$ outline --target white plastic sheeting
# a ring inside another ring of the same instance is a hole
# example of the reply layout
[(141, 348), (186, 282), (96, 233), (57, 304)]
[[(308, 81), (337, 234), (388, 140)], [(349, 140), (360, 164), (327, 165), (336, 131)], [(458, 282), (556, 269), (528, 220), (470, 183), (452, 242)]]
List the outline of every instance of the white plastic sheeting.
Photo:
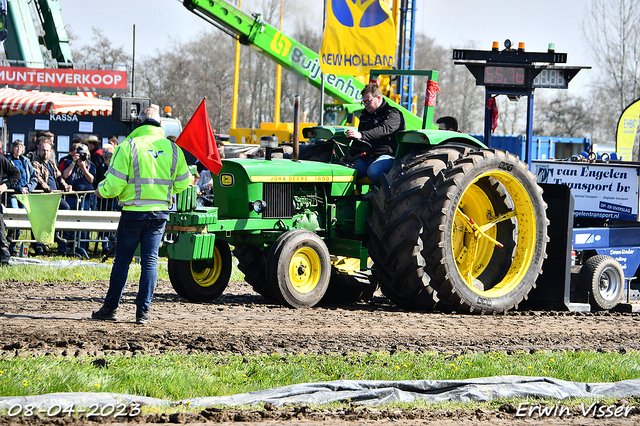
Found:
[(94, 262), (90, 262), (79, 260), (63, 260), (49, 261), (33, 258), (11, 257), (10, 262), (11, 265), (35, 265), (66, 268), (82, 266), (95, 267), (111, 267), (111, 264), (100, 263)]
[(277, 406), (292, 404), (319, 405), (334, 402), (348, 402), (374, 406), (383, 404), (424, 400), (431, 402), (448, 401), (460, 402), (487, 401), (498, 398), (544, 398), (561, 399), (581, 397), (599, 399), (607, 397), (620, 398), (640, 394), (640, 379), (636, 379), (610, 383), (586, 383), (565, 381), (546, 377), (497, 376), (482, 378), (459, 380), (371, 381), (352, 381), (346, 380), (292, 385), (235, 395), (215, 397), (200, 397), (173, 402), (166, 400), (121, 394), (105, 393), (59, 393), (35, 396), (19, 397), (0, 397), (0, 410), (8, 410), (17, 404), (24, 406), (28, 404), (45, 410), (55, 404), (65, 407), (72, 404), (76, 407), (103, 406), (109, 404), (128, 404), (133, 403), (156, 406), (188, 404), (193, 407), (218, 406), (236, 406), (269, 402)]

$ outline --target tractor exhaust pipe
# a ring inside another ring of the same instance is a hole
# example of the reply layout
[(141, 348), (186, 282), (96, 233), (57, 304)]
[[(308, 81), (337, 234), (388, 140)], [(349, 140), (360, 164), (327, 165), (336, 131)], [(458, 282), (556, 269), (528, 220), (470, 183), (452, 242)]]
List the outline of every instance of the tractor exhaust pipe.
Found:
[(293, 150), (292, 157), (293, 161), (298, 161), (299, 151), (299, 123), (300, 119), (299, 115), (300, 111), (300, 96), (295, 94), (294, 98), (293, 115), (294, 115), (293, 122)]

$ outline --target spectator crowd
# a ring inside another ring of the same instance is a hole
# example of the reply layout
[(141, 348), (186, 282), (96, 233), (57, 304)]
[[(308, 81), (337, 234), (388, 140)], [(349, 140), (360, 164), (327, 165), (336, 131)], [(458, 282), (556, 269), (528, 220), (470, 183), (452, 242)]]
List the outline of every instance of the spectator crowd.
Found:
[[(60, 191), (64, 192), (59, 205), (58, 210), (112, 210), (119, 207), (112, 200), (98, 199), (92, 194), (99, 183), (104, 180), (115, 148), (119, 139), (113, 135), (103, 147), (99, 139), (92, 135), (85, 138), (77, 137), (72, 141), (67, 154), (58, 160), (54, 148), (54, 134), (49, 131), (38, 131), (26, 153), (24, 140), (14, 140), (4, 156), (19, 170), (20, 177), (15, 184), (8, 185), (3, 204), (13, 208), (25, 208), (13, 195), (15, 194), (27, 194), (35, 192), (51, 193)], [(54, 240), (57, 244), (57, 253), (63, 255), (79, 247), (85, 251), (88, 247), (88, 232), (83, 232), (79, 234), (81, 244), (75, 246), (68, 243), (76, 237), (73, 232), (65, 232), (64, 235), (55, 235)], [(20, 238), (20, 230), (12, 230), (7, 234), (8, 248), (11, 255), (15, 255), (17, 243)], [(102, 254), (106, 254), (111, 246), (114, 236), (102, 232), (97, 239), (102, 241)], [(37, 243), (33, 246), (35, 255), (43, 255), (48, 251), (44, 243)], [(9, 182), (9, 170), (3, 170), (3, 183)]]
[[(58, 159), (55, 149), (55, 135), (49, 131), (38, 131), (25, 152), (26, 144), (21, 139), (12, 142), (3, 157), (9, 160), (19, 173), (20, 177), (15, 183), (9, 178), (9, 170), (0, 170), (7, 190), (3, 195), (2, 204), (7, 207), (16, 208), (25, 208), (14, 195), (19, 194), (63, 192), (58, 210), (94, 210), (105, 211), (122, 210), (115, 199), (95, 197), (94, 191), (105, 179), (119, 140), (117, 136), (111, 136), (103, 146), (97, 136), (91, 135), (85, 138), (79, 136), (73, 139), (67, 154)], [(54, 242), (58, 244), (55, 253), (59, 255), (70, 254), (78, 249), (88, 251), (89, 231), (74, 232), (66, 231), (54, 234)], [(197, 160), (192, 173), (193, 185), (198, 186), (198, 204), (207, 206), (213, 204), (211, 173)], [(115, 233), (99, 232), (96, 239), (95, 251), (101, 243), (101, 253), (105, 255), (111, 253), (115, 240)], [(11, 256), (16, 256), (22, 230), (10, 229), (4, 242)], [(31, 245), (34, 255), (43, 255), (49, 252), (49, 247), (43, 243), (36, 243)], [(224, 143), (217, 139), (217, 147), (221, 159), (225, 158)], [(168, 139), (175, 143), (175, 137), (169, 135)], [(3, 244), (0, 238), (0, 256)], [(34, 241), (33, 233), (30, 238), (23, 238)], [(0, 184), (0, 195), (4, 192)], [(4, 228), (0, 233), (4, 235)]]

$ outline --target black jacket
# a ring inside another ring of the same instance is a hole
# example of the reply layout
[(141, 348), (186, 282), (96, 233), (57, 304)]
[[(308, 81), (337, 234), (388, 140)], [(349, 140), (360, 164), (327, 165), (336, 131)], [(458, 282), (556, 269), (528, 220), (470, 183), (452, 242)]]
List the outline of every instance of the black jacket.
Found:
[(17, 184), (21, 177), (21, 174), (19, 170), (13, 163), (13, 162), (6, 157), (0, 153), (0, 176), (3, 176), (2, 183), (7, 185), (7, 188), (13, 188)]
[(381, 105), (373, 113), (369, 113), (366, 109), (362, 111), (358, 128), (363, 140), (371, 144), (373, 148), (366, 152), (365, 158), (376, 158), (385, 155), (395, 156), (397, 146), (396, 135), (398, 131), (405, 130), (405, 124), (404, 117), (397, 108), (391, 106), (383, 99)]

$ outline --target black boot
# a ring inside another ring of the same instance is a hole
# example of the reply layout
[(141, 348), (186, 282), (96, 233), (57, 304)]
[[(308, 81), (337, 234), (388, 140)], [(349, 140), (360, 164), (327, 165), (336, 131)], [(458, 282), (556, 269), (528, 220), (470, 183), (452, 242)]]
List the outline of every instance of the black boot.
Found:
[(92, 312), (91, 318), (93, 319), (107, 321), (117, 321), (116, 313), (116, 309), (110, 309), (103, 306), (97, 311)]

